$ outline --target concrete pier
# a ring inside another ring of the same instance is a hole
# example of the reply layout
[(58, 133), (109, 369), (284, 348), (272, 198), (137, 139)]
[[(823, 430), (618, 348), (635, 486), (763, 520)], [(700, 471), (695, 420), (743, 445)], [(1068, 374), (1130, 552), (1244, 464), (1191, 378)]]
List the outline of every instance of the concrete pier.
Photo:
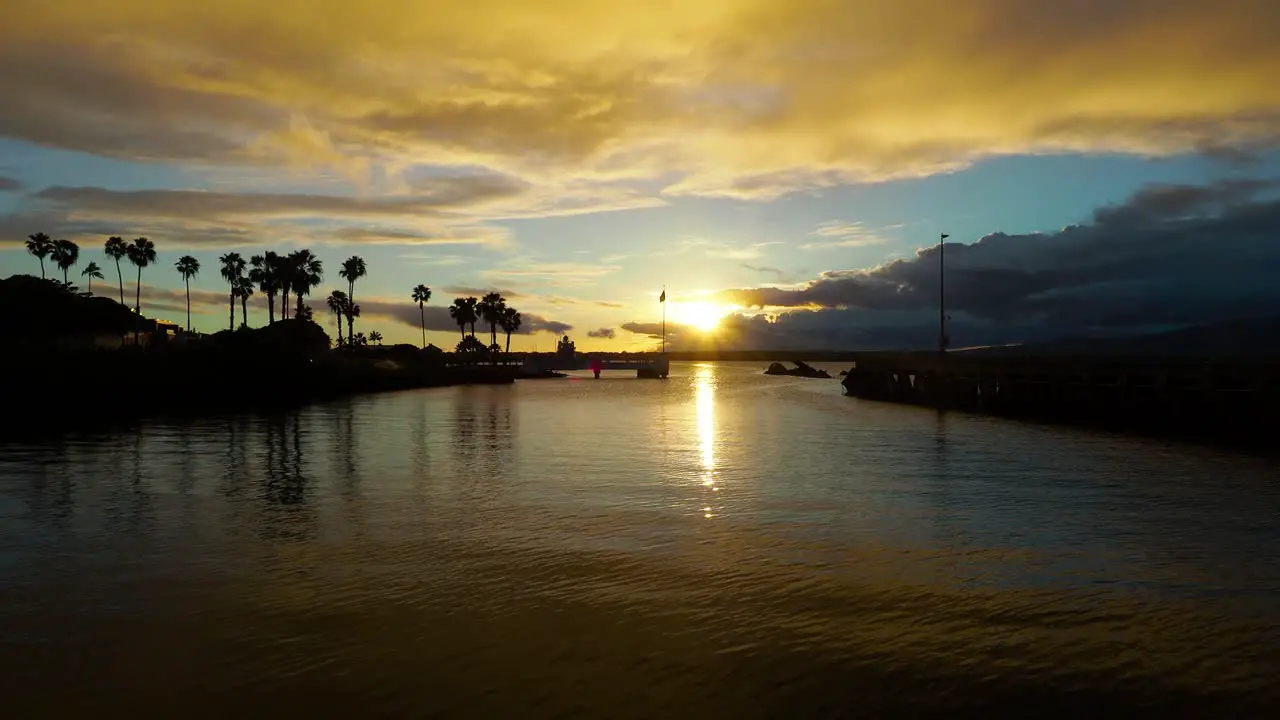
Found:
[(1280, 429), (1280, 361), (1259, 359), (1075, 357), (1037, 358), (964, 356), (959, 354), (905, 353), (901, 354), (870, 354), (859, 359), (843, 381), (846, 393), (859, 398), (1093, 426), (1167, 432), (1175, 434), (1227, 436), (1266, 441), (1268, 435)]

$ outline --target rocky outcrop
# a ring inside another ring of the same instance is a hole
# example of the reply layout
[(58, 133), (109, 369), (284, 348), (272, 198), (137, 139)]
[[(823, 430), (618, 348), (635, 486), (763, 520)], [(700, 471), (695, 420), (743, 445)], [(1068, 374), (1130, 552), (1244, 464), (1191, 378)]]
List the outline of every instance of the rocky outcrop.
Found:
[(830, 374), (823, 370), (815, 368), (802, 361), (792, 361), (796, 367), (792, 368), (788, 368), (781, 363), (777, 362), (771, 363), (765, 371), (766, 375), (779, 375), (810, 378), (829, 379), (831, 378)]

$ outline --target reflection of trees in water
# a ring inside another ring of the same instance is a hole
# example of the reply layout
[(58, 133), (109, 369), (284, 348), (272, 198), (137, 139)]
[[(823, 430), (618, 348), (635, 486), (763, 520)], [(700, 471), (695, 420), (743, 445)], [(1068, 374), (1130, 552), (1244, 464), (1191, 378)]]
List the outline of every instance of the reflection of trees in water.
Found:
[(504, 479), (513, 454), (513, 417), (509, 395), (504, 388), (475, 388), (456, 397), (453, 447), (458, 459), (458, 475), (468, 481), (465, 486), (468, 493), (479, 491), (486, 495), (496, 491), (500, 480)]
[(24, 494), (23, 501), (32, 519), (37, 523), (59, 530), (69, 529), (75, 509), (75, 488), (70, 472), (72, 466), (68, 444), (60, 440), (49, 446), (37, 449), (28, 462), (35, 466), (27, 470), (29, 483)]
[(351, 400), (338, 405), (333, 415), (334, 423), (335, 458), (334, 469), (340, 472), (342, 479), (342, 490), (345, 497), (352, 498), (358, 494), (360, 483), (358, 450), (354, 422), (355, 411)]
[(455, 419), (454, 426), (455, 438), (454, 447), (460, 458), (471, 463), (494, 468), (509, 456), (512, 446), (512, 415), (510, 399), (502, 389), (478, 388), (479, 392), (469, 392), (460, 396), (455, 406)]
[(135, 431), (126, 451), (128, 459), (125, 468), (126, 472), (118, 481), (111, 484), (112, 491), (107, 504), (107, 519), (110, 527), (113, 531), (139, 534), (148, 532), (152, 529), (155, 519), (154, 500), (144, 479), (144, 464), (148, 462), (148, 457), (144, 451), (143, 432), (139, 426)]
[(271, 416), (265, 421), (266, 459), (262, 497), (268, 504), (286, 506), (302, 505), (306, 500), (307, 481), (303, 473), (303, 454), (301, 444), (299, 420), (296, 414)]
[(429, 471), (428, 427), (427, 420), (427, 405), (424, 401), (416, 403), (417, 415), (411, 442), (411, 453), (415, 475), (420, 482), (425, 479)]
[(246, 456), (248, 435), (245, 418), (227, 417), (224, 423), (224, 434), (226, 441), (226, 448), (223, 459), (222, 494), (229, 499), (241, 495), (249, 483), (248, 464)]
[(305, 474), (305, 457), (301, 435), (301, 420), (299, 414), (295, 412), (266, 418), (263, 428), (265, 439), (264, 459), (266, 464), (260, 495), (262, 500), (257, 531), (264, 537), (283, 540), (306, 540), (314, 535), (313, 514), (307, 503), (310, 484)]

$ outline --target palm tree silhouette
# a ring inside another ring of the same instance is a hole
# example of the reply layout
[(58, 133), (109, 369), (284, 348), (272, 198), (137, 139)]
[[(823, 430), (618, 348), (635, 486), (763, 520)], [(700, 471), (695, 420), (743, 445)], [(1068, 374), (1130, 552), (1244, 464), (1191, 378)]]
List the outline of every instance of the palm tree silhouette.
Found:
[(69, 286), (68, 270), (76, 264), (77, 264), (79, 256), (79, 248), (77, 244), (72, 241), (60, 239), (53, 242), (53, 248), (50, 254), (52, 259), (56, 264), (64, 273), (64, 285)]
[(154, 243), (145, 237), (139, 237), (134, 240), (132, 244), (128, 246), (127, 253), (129, 260), (138, 268), (135, 303), (135, 313), (140, 315), (140, 303), (141, 275), (142, 269), (155, 262), (157, 257)]
[(343, 321), (343, 317), (349, 303), (348, 295), (340, 290), (333, 290), (328, 297), (326, 301), (328, 307), (334, 314), (337, 320), (338, 338), (338, 347), (341, 348), (344, 344), (342, 331)]
[(506, 299), (498, 291), (485, 294), (477, 306), (477, 311), (481, 319), (490, 325), (491, 335), (490, 347), (496, 345), (496, 332), (506, 306)]
[(36, 256), (40, 262), (41, 272), (41, 279), (45, 278), (44, 258), (51, 254), (54, 248), (53, 242), (49, 236), (42, 232), (39, 232), (28, 236), (29, 238), (26, 242), (27, 251), (32, 255)]
[(104, 276), (96, 262), (91, 261), (81, 273), (81, 277), (87, 277), (87, 292), (91, 297), (92, 293), (92, 280), (95, 278), (104, 280)]
[[(358, 279), (367, 275), (367, 269), (365, 261), (361, 258), (354, 255), (343, 262), (342, 267), (339, 273), (341, 277), (347, 279), (349, 283), (348, 299), (354, 304), (354, 284)], [(348, 314), (348, 337), (353, 336), (354, 332), (353, 327), (353, 318)]]
[(276, 268), (277, 281), (280, 287), (281, 293), (281, 303), (280, 308), (282, 320), (289, 317), (288, 301), (292, 286), (292, 275), (294, 271), (293, 265), (294, 259), (292, 255), (286, 255), (282, 256), (278, 256), (278, 262)]
[(500, 321), (500, 325), (506, 334), (506, 340), (505, 353), (509, 355), (511, 334), (518, 331), (522, 324), (522, 317), (519, 311), (512, 307), (504, 307)]
[(297, 299), (297, 311), (301, 312), (303, 305), (303, 298), (308, 295), (313, 288), (319, 285), (323, 278), (323, 263), (308, 249), (303, 248), (289, 255), (291, 270), (289, 276), (292, 290)]
[(247, 299), (253, 295), (255, 291), (255, 285), (252, 279), (242, 275), (237, 282), (236, 293), (241, 302), (242, 310), (242, 327), (248, 328), (247, 321)]
[(186, 292), (187, 330), (191, 331), (190, 298), (190, 294), (189, 283), (190, 279), (198, 274), (200, 267), (198, 259), (189, 255), (181, 257), (175, 264), (175, 267), (182, 277), (184, 281)]
[(274, 310), (275, 296), (280, 289), (279, 273), (280, 257), (274, 251), (267, 251), (262, 255), (255, 255), (250, 258), (250, 264), (252, 268), (249, 273), (249, 277), (267, 297), (269, 314), (269, 324), (273, 324), (275, 319)]
[(464, 299), (464, 303), (467, 308), (467, 312), (470, 335), (475, 338), (475, 323), (479, 320), (478, 307), (478, 300), (474, 297), (469, 297)]
[(234, 331), (234, 311), (235, 301), (239, 294), (239, 283), (244, 273), (246, 264), (240, 253), (232, 252), (222, 255), (219, 259), (221, 263), (220, 275), (230, 285), (229, 304), (229, 329)]
[[(349, 319), (353, 317), (357, 318), (361, 316), (361, 309), (358, 304), (354, 304), (350, 301), (350, 297), (345, 299), (344, 313)], [(348, 345), (352, 344), (355, 336), (348, 336)], [(363, 332), (358, 335), (363, 336)]]
[(120, 260), (127, 255), (127, 245), (122, 237), (113, 236), (108, 238), (105, 244), (105, 251), (106, 255), (114, 260), (117, 268), (120, 304), (125, 305), (123, 290), (123, 283), (120, 265)]
[[(455, 322), (459, 326), (462, 339), (466, 340), (466, 329), (469, 324), (474, 323), (475, 317), (474, 304), (475, 298), (456, 298), (449, 308), (449, 312), (450, 316)], [(472, 301), (472, 304), (468, 304), (468, 300)]]
[(380, 332), (376, 331), (371, 331), (368, 337), (369, 341), (373, 342), (379, 345), (383, 344), (382, 343), (383, 337)]
[(420, 305), (420, 318), (422, 329), (422, 345), (425, 350), (426, 345), (424, 304), (430, 300), (431, 294), (431, 289), (421, 283), (413, 289), (412, 300)]

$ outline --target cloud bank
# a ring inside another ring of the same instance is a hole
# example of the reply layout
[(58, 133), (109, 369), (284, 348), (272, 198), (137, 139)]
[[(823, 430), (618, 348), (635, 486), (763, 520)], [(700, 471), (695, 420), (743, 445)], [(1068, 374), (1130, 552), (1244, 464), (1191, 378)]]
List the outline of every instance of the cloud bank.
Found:
[[(970, 244), (946, 244), (946, 306), (951, 316), (953, 341), (964, 345), (1019, 341), (1079, 333), (1120, 333), (1274, 314), (1280, 300), (1280, 284), (1273, 280), (1280, 258), (1280, 181), (1233, 180), (1202, 186), (1167, 185), (1144, 188), (1121, 205), (1098, 208), (1089, 222), (1055, 232), (1020, 235), (993, 233)], [(725, 332), (766, 333), (775, 339), (786, 334), (810, 332), (823, 337), (823, 345), (870, 340), (868, 332), (925, 347), (936, 337), (939, 259), (937, 246), (918, 250), (915, 256), (867, 269), (830, 271), (797, 288), (763, 287), (721, 291), (719, 301), (782, 312), (771, 324), (765, 317), (741, 318)], [(786, 312), (797, 307), (821, 312)]]
[(11, 0), (0, 9), (0, 24), (9, 29), (0, 51), (0, 96), (7, 98), (0, 135), (43, 145), (135, 160), (254, 166), (320, 167), (358, 174), (378, 166), (397, 171), (421, 165), (485, 168), (564, 191), (575, 177), (586, 186), (660, 177), (665, 193), (766, 198), (800, 188), (953, 170), (982, 157), (1024, 153), (1083, 152), (1242, 154), (1280, 140), (1280, 56), (1274, 49), (1280, 10), (1269, 0), (1033, 3), (1017, 1), (753, 0), (603, 4), (590, 0), (508, 0), (439, 4), (386, 0), (357, 3), (318, 0), (305, 6), (236, 0), (192, 6), (149, 0), (79, 1)]

